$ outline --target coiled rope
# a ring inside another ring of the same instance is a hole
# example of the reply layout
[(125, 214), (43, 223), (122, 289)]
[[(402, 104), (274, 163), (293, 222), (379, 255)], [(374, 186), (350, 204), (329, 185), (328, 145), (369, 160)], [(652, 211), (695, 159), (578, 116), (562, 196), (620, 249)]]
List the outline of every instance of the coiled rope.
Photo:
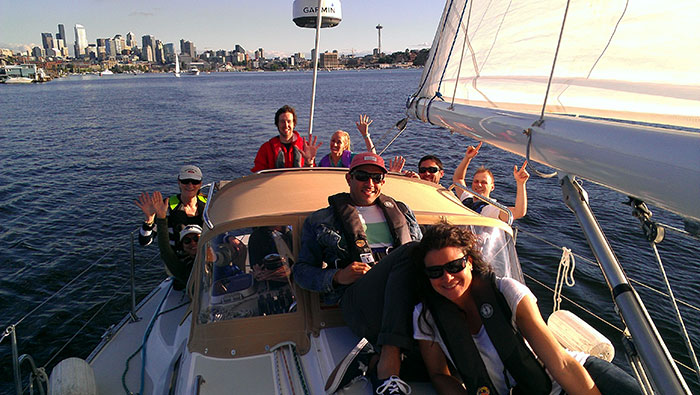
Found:
[(554, 302), (553, 312), (560, 310), (561, 294), (565, 282), (568, 287), (573, 287), (575, 284), (574, 276), (575, 264), (575, 257), (569, 248), (561, 247), (562, 251), (562, 255), (558, 266), (557, 277), (555, 284), (555, 289), (553, 298)]

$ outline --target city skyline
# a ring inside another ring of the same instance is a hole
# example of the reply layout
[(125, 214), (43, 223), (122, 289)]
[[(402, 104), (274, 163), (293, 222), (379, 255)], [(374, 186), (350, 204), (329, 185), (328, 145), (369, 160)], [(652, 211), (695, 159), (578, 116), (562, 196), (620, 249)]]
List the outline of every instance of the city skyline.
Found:
[[(143, 3), (130, 0), (119, 3), (112, 3), (102, 0), (79, 0), (62, 9), (58, 3), (42, 1), (24, 4), (9, 3), (4, 9), (0, 31), (0, 47), (14, 50), (30, 50), (34, 46), (41, 46), (41, 33), (57, 33), (58, 24), (64, 24), (70, 32), (76, 24), (84, 25), (89, 43), (95, 43), (98, 38), (107, 38), (132, 32), (134, 36), (153, 35), (165, 43), (177, 43), (184, 38), (195, 43), (198, 52), (209, 50), (231, 50), (238, 44), (245, 48), (264, 48), (269, 56), (288, 56), (298, 52), (309, 53), (313, 46), (314, 30), (298, 28), (292, 21), (292, 0), (274, 0), (267, 2), (243, 2), (246, 4), (225, 4), (219, 1), (203, 4), (180, 1)], [(368, 0), (346, 0), (341, 3), (343, 19), (338, 27), (321, 30), (321, 52), (337, 50), (341, 53), (368, 54), (377, 46), (377, 24), (382, 24), (382, 51), (386, 53), (429, 47), (442, 11), (442, 5), (429, 7), (415, 0), (395, 1), (377, 4)], [(69, 33), (66, 45), (72, 48), (74, 37)]]

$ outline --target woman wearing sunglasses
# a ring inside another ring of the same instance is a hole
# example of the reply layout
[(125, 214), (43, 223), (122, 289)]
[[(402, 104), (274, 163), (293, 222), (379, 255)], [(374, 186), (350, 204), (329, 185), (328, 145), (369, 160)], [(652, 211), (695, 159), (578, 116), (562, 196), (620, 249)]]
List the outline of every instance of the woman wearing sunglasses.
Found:
[[(202, 181), (202, 172), (197, 166), (185, 165), (180, 170), (178, 174), (178, 184), (180, 193), (169, 197), (165, 200), (167, 207), (167, 228), (171, 247), (177, 252), (183, 252), (183, 246), (180, 240), (180, 230), (187, 225), (202, 225), (203, 221), (202, 217), (207, 198), (200, 193)], [(147, 193), (142, 193), (136, 203), (146, 216), (139, 233), (139, 243), (143, 246), (149, 245), (156, 236), (155, 220), (156, 212)]]
[[(341, 167), (348, 168), (354, 155), (351, 151), (351, 143), (349, 134), (342, 130), (338, 130), (331, 136), (330, 145), (330, 153), (323, 157), (319, 163), (319, 167)], [(369, 125), (373, 122), (366, 114), (360, 115), (359, 122), (356, 122), (356, 126), (363, 138), (368, 152), (375, 152), (369, 131)]]
[[(534, 296), (526, 286), (513, 279), (496, 277), (479, 252), (476, 237), (467, 229), (442, 223), (427, 230), (418, 247), (416, 256), (421, 288), (421, 302), (414, 310), (414, 333), (433, 384), (438, 393), (507, 394), (513, 389), (516, 393), (539, 394), (587, 394), (612, 393), (639, 394), (640, 390), (635, 380), (614, 365), (583, 353), (566, 351), (556, 340), (541, 317)], [(452, 362), (461, 380), (450, 373), (447, 360)]]

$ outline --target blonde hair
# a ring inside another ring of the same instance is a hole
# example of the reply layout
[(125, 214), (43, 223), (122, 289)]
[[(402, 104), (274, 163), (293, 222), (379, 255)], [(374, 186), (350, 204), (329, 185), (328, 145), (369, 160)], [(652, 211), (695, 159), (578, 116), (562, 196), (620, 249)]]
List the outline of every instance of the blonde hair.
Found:
[(340, 135), (341, 140), (345, 148), (341, 151), (347, 150), (352, 152), (351, 146), (351, 142), (349, 134), (345, 131), (341, 130), (337, 130), (334, 134), (339, 133)]

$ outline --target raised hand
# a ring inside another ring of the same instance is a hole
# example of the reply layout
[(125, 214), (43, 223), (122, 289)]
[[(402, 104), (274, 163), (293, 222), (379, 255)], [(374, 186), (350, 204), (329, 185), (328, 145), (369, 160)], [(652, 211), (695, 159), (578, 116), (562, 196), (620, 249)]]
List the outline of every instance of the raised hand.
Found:
[(528, 180), (530, 176), (526, 169), (527, 165), (527, 159), (523, 164), (521, 168), (522, 169), (518, 169), (517, 165), (514, 165), (513, 175), (516, 182), (516, 183), (523, 184)]
[(402, 170), (404, 166), (406, 161), (404, 157), (400, 156), (395, 156), (390, 162), (389, 171), (392, 172), (402, 172)]
[(473, 159), (477, 154), (483, 143), (484, 142), (480, 142), (477, 147), (472, 146), (468, 146), (466, 151), (465, 154), (465, 159)]
[(151, 199), (148, 193), (141, 193), (138, 198), (138, 199), (135, 203), (143, 212), (146, 218), (146, 222), (152, 223), (155, 213), (155, 209), (151, 203)]
[(318, 149), (322, 144), (322, 142), (317, 143), (317, 136), (309, 136), (309, 139), (303, 138), (303, 148), (302, 155), (307, 165), (310, 165), (312, 161), (315, 157)]
[(157, 218), (165, 219), (167, 214), (168, 204), (163, 198), (160, 192), (157, 191), (152, 194), (151, 200), (151, 204), (154, 208)]
[(369, 133), (369, 126), (374, 121), (370, 119), (368, 115), (364, 114), (362, 114), (361, 116), (360, 114), (359, 122), (356, 122), (356, 127), (363, 137), (368, 135)]

